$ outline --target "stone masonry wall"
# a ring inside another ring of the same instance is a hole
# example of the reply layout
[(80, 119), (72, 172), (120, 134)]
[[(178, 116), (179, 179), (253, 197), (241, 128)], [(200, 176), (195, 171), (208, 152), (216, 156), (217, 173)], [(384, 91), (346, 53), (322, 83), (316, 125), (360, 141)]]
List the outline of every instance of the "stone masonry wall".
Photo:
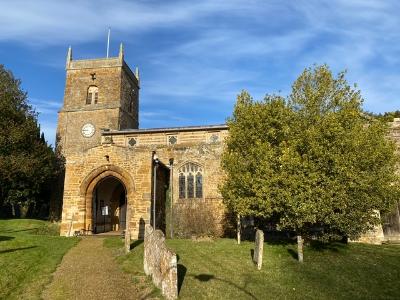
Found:
[(150, 225), (146, 225), (145, 229), (144, 248), (144, 270), (147, 276), (151, 276), (154, 284), (159, 288), (166, 299), (176, 299), (178, 296), (178, 287), (177, 264), (177, 258), (175, 253), (168, 249), (165, 243), (165, 235), (159, 230), (154, 230)]
[[(384, 217), (383, 222), (383, 231), (385, 240), (396, 241), (400, 241), (400, 200), (399, 200), (393, 210), (392, 213)], [(396, 144), (397, 148), (397, 152), (400, 156), (400, 118), (394, 118), (394, 121), (390, 125), (390, 138), (394, 140)], [(400, 165), (399, 168), (400, 171)]]
[[(57, 146), (65, 158), (71, 154), (77, 154), (99, 145), (101, 140), (101, 131), (105, 129), (114, 130), (133, 128), (138, 128), (138, 97), (139, 85), (138, 80), (121, 57), (119, 58), (98, 59), (90, 60), (80, 60), (76, 61), (67, 59), (66, 79), (63, 106), (59, 113), (57, 132)], [(86, 100), (89, 86), (96, 86), (98, 89), (98, 98), (97, 103), (86, 104)], [(95, 132), (94, 136), (87, 138), (83, 137), (81, 133), (82, 126), (90, 122), (95, 128)], [(129, 106), (132, 102), (133, 111), (129, 111)]]
[(129, 142), (133, 135), (129, 133), (122, 135), (108, 135), (106, 141), (101, 145), (76, 154), (70, 154), (66, 161), (66, 172), (64, 190), (64, 198), (61, 231), (61, 235), (72, 235), (75, 231), (84, 229), (89, 231), (93, 229), (92, 212), (93, 192), (96, 185), (103, 178), (107, 176), (114, 176), (121, 180), (127, 190), (127, 200), (130, 218), (128, 227), (133, 239), (143, 238), (145, 224), (149, 224), (151, 209), (152, 172), (152, 154), (155, 150), (162, 164), (168, 165), (169, 159), (174, 158), (174, 165), (172, 169), (174, 202), (178, 201), (178, 175), (176, 171), (182, 164), (191, 161), (204, 167), (203, 198), (198, 200), (208, 202), (216, 207), (215, 214), (222, 216), (225, 208), (221, 204), (221, 196), (218, 191), (218, 185), (223, 181), (223, 175), (220, 168), (220, 159), (223, 149), (223, 139), (226, 134), (226, 130), (222, 130), (212, 133), (220, 135), (220, 140), (216, 142), (207, 139), (210, 135), (207, 129), (190, 132), (175, 132), (179, 136), (177, 144), (167, 145), (167, 132), (134, 134), (138, 144), (130, 147)]

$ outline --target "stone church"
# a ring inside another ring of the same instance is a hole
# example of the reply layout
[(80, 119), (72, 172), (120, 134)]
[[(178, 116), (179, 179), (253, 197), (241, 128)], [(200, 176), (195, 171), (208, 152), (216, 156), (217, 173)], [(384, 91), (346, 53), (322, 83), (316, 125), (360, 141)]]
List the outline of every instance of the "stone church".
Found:
[(121, 45), (118, 57), (82, 60), (73, 60), (71, 47), (68, 52), (66, 64), (66, 81), (63, 107), (59, 112), (57, 132), (57, 148), (65, 159), (65, 174), (62, 216), (61, 235), (70, 236), (78, 232), (88, 234), (116, 231), (129, 230), (133, 239), (142, 238), (145, 223), (156, 224), (157, 228), (165, 230), (165, 201), (167, 187), (173, 202), (189, 199), (210, 202), (217, 207), (221, 207), (221, 196), (218, 190), (218, 184), (222, 178), (219, 161), (222, 151), (223, 141), (227, 134), (227, 125), (219, 125), (144, 129), (139, 129), (139, 117), (138, 113), (140, 84), (139, 73), (137, 69), (133, 72), (124, 60), (124, 53)]
[[(67, 53), (65, 93), (63, 106), (59, 112), (57, 132), (57, 148), (65, 160), (65, 173), (61, 231), (61, 235), (71, 236), (77, 233), (88, 234), (129, 231), (133, 239), (143, 238), (144, 224), (151, 224), (165, 232), (166, 197), (168, 193), (171, 203), (177, 203), (188, 199), (202, 201), (215, 207), (215, 214), (222, 216), (224, 210), (218, 185), (224, 179), (220, 167), (220, 159), (228, 129), (226, 125), (218, 125), (139, 129), (139, 101), (140, 81), (138, 69), (133, 72), (124, 60), (124, 51), (121, 43), (118, 57), (81, 60), (73, 60), (71, 47)], [(365, 238), (392, 239), (398, 239), (400, 230), (400, 215), (398, 206), (381, 229)], [(400, 144), (400, 119), (394, 119), (391, 134)]]

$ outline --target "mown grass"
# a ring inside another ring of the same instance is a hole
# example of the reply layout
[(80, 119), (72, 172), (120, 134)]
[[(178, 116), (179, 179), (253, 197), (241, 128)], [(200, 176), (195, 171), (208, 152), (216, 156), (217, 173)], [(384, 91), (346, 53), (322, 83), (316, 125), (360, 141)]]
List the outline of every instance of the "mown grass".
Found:
[(117, 261), (120, 265), (123, 271), (130, 274), (134, 283), (135, 283), (140, 290), (144, 290), (151, 291), (143, 298), (148, 298), (153, 299), (162, 298), (160, 291), (153, 285), (151, 279), (145, 275), (143, 268), (143, 254), (144, 250), (143, 245), (143, 241), (138, 240), (133, 242), (131, 245), (131, 251), (129, 254), (125, 255), (123, 250), (124, 240), (119, 237), (109, 237), (104, 240), (104, 246), (113, 249)]
[[(167, 240), (167, 245), (178, 254), (178, 272), (180, 289), (179, 298), (184, 299), (399, 299), (400, 289), (398, 282), (400, 275), (400, 245), (384, 245), (380, 246), (360, 244), (331, 244), (327, 246), (316, 245), (305, 248), (304, 264), (298, 263), (296, 259), (296, 246), (291, 244), (264, 244), (264, 262), (262, 270), (258, 271), (251, 261), (251, 255), (255, 243), (245, 242), (238, 246), (233, 239), (221, 239), (215, 241)], [(129, 255), (121, 257), (120, 261), (123, 265), (124, 270), (143, 277), (143, 244), (136, 243), (140, 246), (135, 246)]]
[(58, 226), (45, 221), (25, 219), (11, 219), (7, 220), (0, 220), (0, 299), (40, 299), (40, 295), (45, 285), (50, 282), (52, 274), (66, 252), (78, 242), (78, 238), (66, 238), (58, 236)]

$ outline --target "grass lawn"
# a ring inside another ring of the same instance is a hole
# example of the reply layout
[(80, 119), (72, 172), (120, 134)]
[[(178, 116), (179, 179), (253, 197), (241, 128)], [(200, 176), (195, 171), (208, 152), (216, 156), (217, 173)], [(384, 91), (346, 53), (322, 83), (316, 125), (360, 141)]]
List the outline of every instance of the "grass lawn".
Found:
[[(179, 298), (184, 299), (400, 299), (400, 245), (384, 245), (380, 246), (360, 244), (334, 244), (327, 247), (305, 247), (304, 264), (299, 264), (296, 260), (296, 245), (286, 244), (279, 245), (264, 243), (264, 263), (261, 271), (257, 271), (251, 260), (251, 250), (255, 248), (253, 243), (247, 241), (238, 246), (233, 239), (221, 239), (216, 241), (206, 242), (198, 242), (190, 240), (167, 240), (167, 245), (178, 254), (178, 270), (180, 285)], [(143, 278), (143, 243), (136, 242), (130, 254), (118, 258), (124, 270), (133, 274), (139, 278)], [(106, 241), (114, 247), (122, 247), (122, 241), (116, 240), (114, 242)]]
[(149, 292), (146, 298), (155, 299), (162, 298), (161, 291), (156, 288), (152, 283), (151, 278), (147, 277), (144, 272), (143, 267), (143, 241), (135, 241), (131, 244), (132, 252), (126, 255), (123, 248), (124, 240), (119, 237), (109, 237), (104, 240), (104, 246), (112, 249), (117, 261), (125, 272), (130, 274), (133, 281), (140, 290), (150, 291)]
[(79, 241), (75, 238), (66, 238), (57, 236), (58, 232), (57, 226), (45, 221), (25, 219), (11, 219), (7, 220), (0, 220), (0, 299), (39, 299), (44, 286), (51, 281), (51, 273), (55, 271), (63, 256), (68, 250)]

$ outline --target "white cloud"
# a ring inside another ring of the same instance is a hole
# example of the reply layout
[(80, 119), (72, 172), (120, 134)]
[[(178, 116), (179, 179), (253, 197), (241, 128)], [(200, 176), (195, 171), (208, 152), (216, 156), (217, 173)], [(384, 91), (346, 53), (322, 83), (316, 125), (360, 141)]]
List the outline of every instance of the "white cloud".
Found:
[(135, 32), (153, 29), (159, 27), (174, 26), (193, 23), (200, 18), (216, 13), (243, 13), (249, 6), (239, 1), (232, 1), (228, 2), (211, 0), (198, 2), (179, 1), (171, 2), (163, 1), (159, 2), (149, 1), (114, 1), (100, 0), (96, 1), (60, 0), (56, 1), (46, 0), (25, 1), (21, 0), (4, 2), (0, 11), (0, 27), (8, 29), (0, 31), (0, 40), (12, 40), (39, 45), (65, 44), (65, 41), (76, 42), (86, 42), (95, 40), (104, 35), (105, 29), (109, 26), (120, 32)]
[[(235, 1), (206, 0), (202, 1), (90, 1), (44, 0), (28, 1), (15, 0), (3, 3), (0, 12), (0, 42), (16, 41), (30, 45), (41, 46), (64, 45), (105, 40), (107, 26), (112, 26), (112, 33), (133, 37), (153, 33), (160, 29), (173, 33), (187, 31), (184, 38), (171, 41), (168, 46), (158, 49), (149, 48), (143, 62), (152, 67), (151, 77), (143, 73), (142, 94), (150, 104), (166, 104), (173, 98), (176, 105), (193, 101), (204, 95), (204, 104), (233, 102), (236, 94), (244, 87), (256, 95), (263, 95), (265, 91), (289, 90), (291, 82), (303, 68), (316, 63), (328, 63), (334, 71), (349, 69), (348, 78), (353, 82), (358, 82), (364, 94), (368, 108), (376, 111), (395, 109), (400, 92), (398, 82), (400, 62), (400, 20), (398, 16), (400, 2), (392, 0), (381, 1), (363, 0)], [(53, 108), (44, 103), (38, 103), (38, 111), (51, 114)], [(155, 118), (156, 116), (141, 114), (141, 118)]]

